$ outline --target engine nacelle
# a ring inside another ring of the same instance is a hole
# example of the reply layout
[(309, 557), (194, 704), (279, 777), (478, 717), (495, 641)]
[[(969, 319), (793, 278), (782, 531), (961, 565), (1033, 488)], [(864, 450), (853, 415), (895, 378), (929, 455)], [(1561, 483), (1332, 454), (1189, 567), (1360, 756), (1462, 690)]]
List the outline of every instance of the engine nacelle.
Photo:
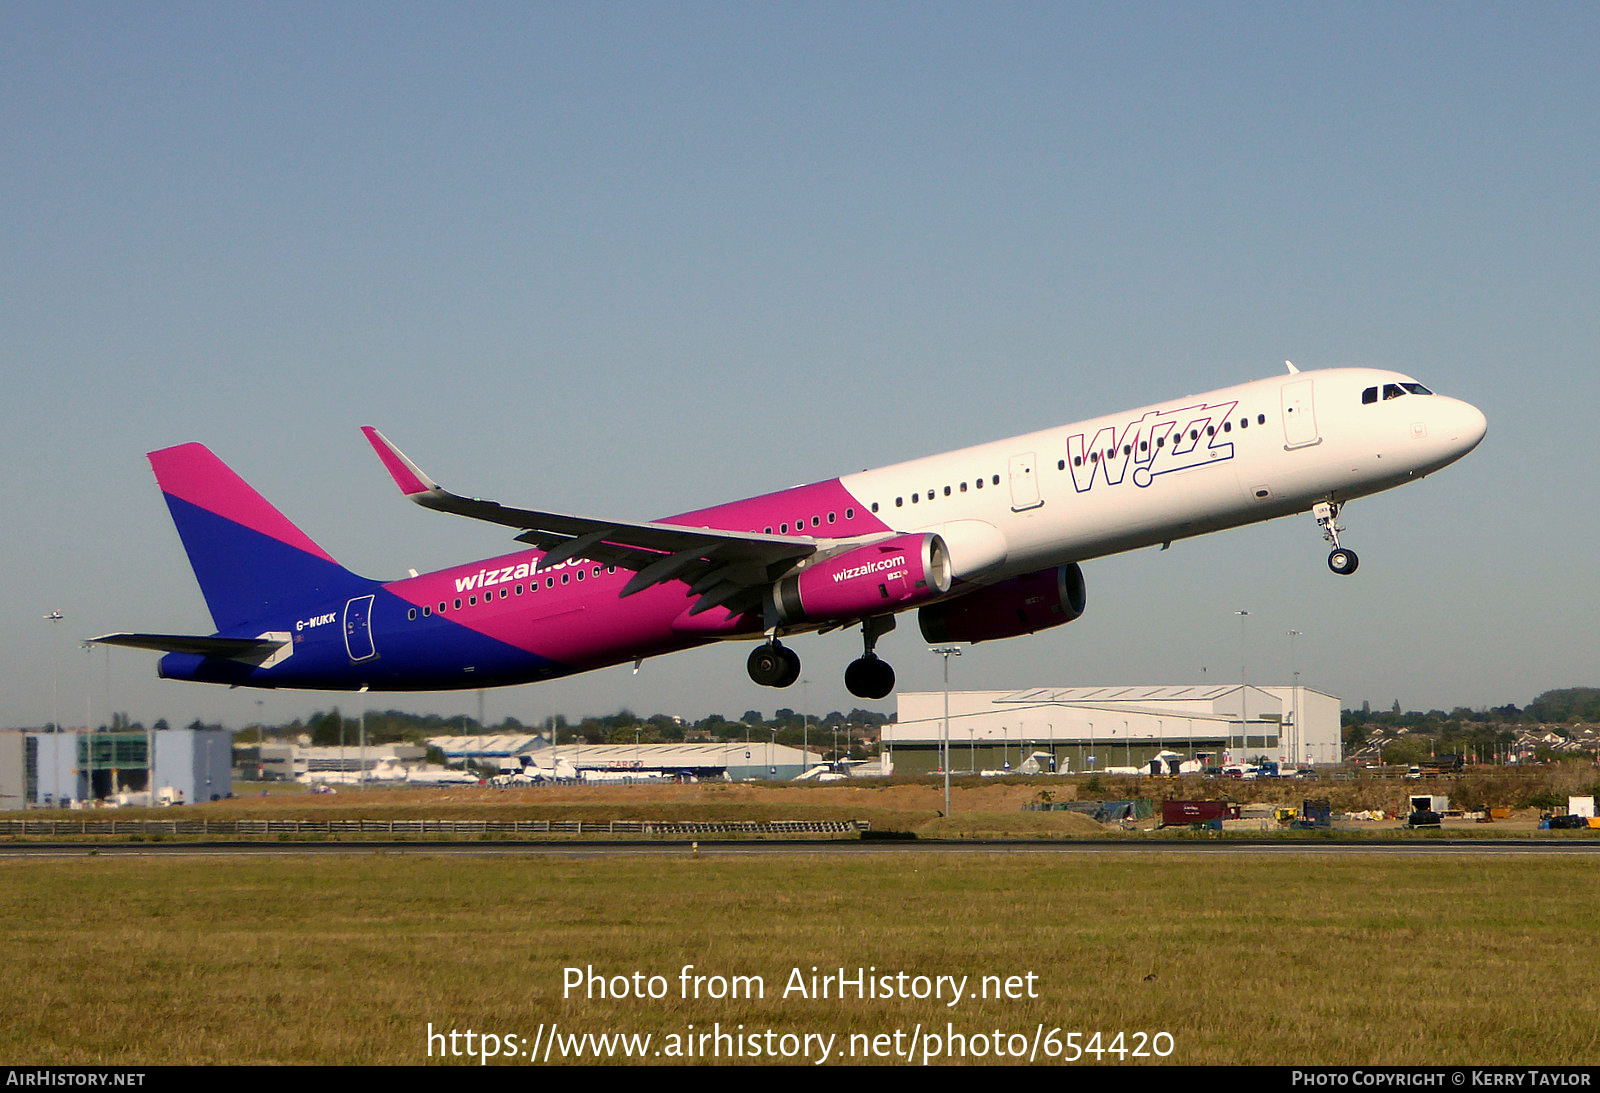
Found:
[(924, 606), (918, 611), (920, 628), (925, 640), (934, 645), (955, 642), (975, 643), (987, 640), (1018, 636), (1068, 623), (1081, 616), (1086, 606), (1086, 591), (1083, 576), (1077, 563), (1017, 576), (949, 601)]
[(771, 597), (781, 622), (790, 623), (864, 618), (893, 612), (946, 594), (952, 583), (949, 554), (940, 536), (932, 534), (905, 534), (849, 550), (815, 562), (776, 581)]

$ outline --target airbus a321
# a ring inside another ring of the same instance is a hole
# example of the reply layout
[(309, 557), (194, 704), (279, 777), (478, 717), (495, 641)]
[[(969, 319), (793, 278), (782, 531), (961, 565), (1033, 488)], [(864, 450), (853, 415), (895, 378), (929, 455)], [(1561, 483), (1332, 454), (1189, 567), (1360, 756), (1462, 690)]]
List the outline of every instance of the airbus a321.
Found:
[(629, 522), (518, 508), (447, 492), (371, 426), (363, 432), (404, 495), (421, 506), (513, 528), (521, 548), (505, 555), (390, 582), (367, 579), (346, 570), (201, 444), (185, 444), (148, 455), (217, 629), (209, 636), (121, 633), (92, 640), (163, 651), (161, 677), (249, 687), (388, 691), (478, 688), (545, 680), (720, 641), (755, 641), (747, 671), (761, 685), (786, 688), (800, 677), (800, 659), (782, 640), (792, 634), (860, 626), (864, 652), (844, 673), (849, 692), (873, 700), (891, 693), (895, 673), (873, 650), (901, 612), (917, 610), (922, 635), (931, 643), (970, 643), (1022, 635), (1071, 622), (1086, 608), (1082, 561), (1309, 510), (1331, 548), (1327, 564), (1336, 575), (1354, 573), (1358, 556), (1341, 542), (1340, 512), (1348, 501), (1420, 479), (1471, 452), (1486, 433), (1481, 411), (1394, 372), (1364, 369), (1299, 372), (1291, 363), (1287, 374), (652, 521)]

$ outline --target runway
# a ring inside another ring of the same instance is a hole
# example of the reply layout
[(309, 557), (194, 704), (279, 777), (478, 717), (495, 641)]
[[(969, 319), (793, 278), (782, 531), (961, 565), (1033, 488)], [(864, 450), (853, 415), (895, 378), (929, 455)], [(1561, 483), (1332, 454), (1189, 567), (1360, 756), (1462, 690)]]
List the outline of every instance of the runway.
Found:
[(467, 857), (540, 856), (582, 858), (633, 855), (657, 856), (746, 857), (782, 855), (1015, 855), (1287, 855), (1344, 856), (1359, 854), (1427, 856), (1590, 855), (1600, 853), (1600, 840), (1519, 839), (1296, 841), (1261, 839), (1127, 841), (1116, 839), (1043, 840), (986, 840), (854, 839), (850, 840), (736, 840), (474, 841), (210, 842), (136, 843), (16, 843), (0, 846), (0, 858), (153, 857), (250, 857), (388, 855), (436, 855)]

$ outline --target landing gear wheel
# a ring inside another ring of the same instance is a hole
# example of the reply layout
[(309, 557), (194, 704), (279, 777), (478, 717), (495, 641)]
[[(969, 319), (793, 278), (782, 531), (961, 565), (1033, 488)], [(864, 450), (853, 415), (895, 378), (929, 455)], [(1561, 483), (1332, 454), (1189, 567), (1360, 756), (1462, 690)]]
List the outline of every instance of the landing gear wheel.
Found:
[(798, 680), (801, 672), (801, 662), (799, 656), (792, 650), (787, 647), (778, 646), (778, 651), (784, 663), (784, 668), (779, 677), (773, 686), (780, 688), (785, 688), (790, 686)]
[(799, 677), (801, 668), (799, 656), (775, 641), (757, 646), (752, 652), (747, 662), (747, 669), (751, 679), (759, 685), (780, 688), (792, 685)]
[(1328, 555), (1328, 564), (1332, 572), (1341, 575), (1348, 575), (1355, 572), (1359, 564), (1359, 559), (1355, 552), (1345, 548), (1337, 548)]
[(853, 661), (847, 668), (845, 674), (845, 684), (850, 693), (857, 697), (869, 699), (882, 699), (892, 692), (895, 682), (895, 675), (891, 665), (870, 654)]

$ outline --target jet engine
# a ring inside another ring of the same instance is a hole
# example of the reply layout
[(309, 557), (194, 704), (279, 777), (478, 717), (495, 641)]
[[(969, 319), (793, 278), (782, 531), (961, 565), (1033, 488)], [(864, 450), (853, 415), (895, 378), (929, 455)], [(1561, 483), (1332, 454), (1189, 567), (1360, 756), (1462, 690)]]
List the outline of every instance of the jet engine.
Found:
[(1080, 568), (1076, 563), (1017, 576), (944, 602), (923, 606), (917, 613), (922, 634), (928, 643), (975, 642), (1023, 635), (1068, 623), (1080, 617), (1086, 606), (1086, 587)]
[(773, 586), (772, 601), (781, 621), (788, 624), (862, 618), (891, 613), (948, 593), (952, 580), (949, 552), (938, 534), (902, 534), (848, 550), (812, 563), (779, 579)]

